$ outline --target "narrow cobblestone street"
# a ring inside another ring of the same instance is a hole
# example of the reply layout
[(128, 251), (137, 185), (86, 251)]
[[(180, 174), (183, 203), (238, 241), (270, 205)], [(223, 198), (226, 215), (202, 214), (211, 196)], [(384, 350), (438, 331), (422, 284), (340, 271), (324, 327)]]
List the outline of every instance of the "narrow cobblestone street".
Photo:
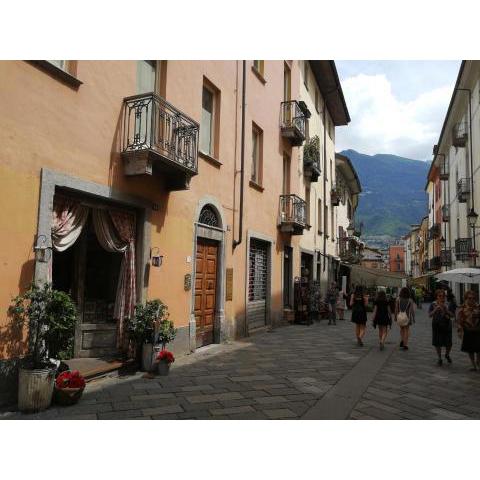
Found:
[(74, 407), (56, 408), (34, 415), (5, 413), (3, 419), (300, 419), (474, 419), (480, 417), (478, 394), (480, 390), (480, 373), (470, 372), (467, 355), (460, 352), (459, 340), (454, 333), (453, 364), (438, 367), (431, 341), (431, 330), (425, 307), (418, 312), (408, 352), (398, 349), (398, 329), (394, 326), (383, 353), (377, 347), (377, 331), (369, 326), (363, 349), (355, 344), (351, 321), (338, 321), (336, 326), (328, 326), (325, 321), (309, 326), (289, 326), (226, 345), (208, 347), (197, 353), (180, 359), (173, 365), (169, 376), (146, 379), (139, 373), (126, 377), (111, 376), (90, 383), (80, 403)]

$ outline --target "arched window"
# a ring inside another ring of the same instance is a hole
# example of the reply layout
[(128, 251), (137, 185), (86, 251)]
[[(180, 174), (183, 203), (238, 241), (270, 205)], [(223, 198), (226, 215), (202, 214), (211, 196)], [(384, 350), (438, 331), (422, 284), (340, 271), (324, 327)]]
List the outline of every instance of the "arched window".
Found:
[(207, 205), (202, 208), (199, 218), (199, 223), (213, 227), (219, 227), (220, 223), (216, 211), (209, 205)]

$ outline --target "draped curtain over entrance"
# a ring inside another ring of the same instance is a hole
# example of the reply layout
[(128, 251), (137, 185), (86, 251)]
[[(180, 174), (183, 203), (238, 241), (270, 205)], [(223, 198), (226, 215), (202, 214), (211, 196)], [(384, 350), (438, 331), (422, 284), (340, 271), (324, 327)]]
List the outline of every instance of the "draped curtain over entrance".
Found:
[(74, 244), (80, 235), (88, 217), (89, 209), (81, 204), (77, 201), (60, 197), (54, 201), (53, 216), (51, 232), (52, 244), (54, 250), (61, 252), (66, 250)]
[[(111, 209), (107, 210), (99, 208), (85, 206), (75, 199), (61, 196), (56, 196), (54, 200), (51, 233), (52, 245), (54, 250), (62, 252), (73, 246), (80, 235), (88, 217), (89, 211), (92, 210), (92, 217), (95, 233), (100, 244), (105, 250), (123, 254), (116, 294), (114, 310), (114, 317), (118, 322), (117, 347), (124, 348), (124, 320), (133, 316), (136, 299), (135, 239), (136, 225), (135, 214), (128, 212)], [(50, 263), (49, 276), (51, 282), (52, 274)]]
[(135, 216), (129, 213), (113, 210), (105, 211), (107, 210), (93, 209), (92, 214), (94, 227), (98, 240), (102, 247), (111, 252), (123, 253), (123, 255), (117, 289), (114, 313), (114, 318), (119, 319), (118, 328), (117, 345), (121, 348), (123, 344), (124, 324), (125, 318), (131, 318), (133, 314), (136, 301), (135, 245)]

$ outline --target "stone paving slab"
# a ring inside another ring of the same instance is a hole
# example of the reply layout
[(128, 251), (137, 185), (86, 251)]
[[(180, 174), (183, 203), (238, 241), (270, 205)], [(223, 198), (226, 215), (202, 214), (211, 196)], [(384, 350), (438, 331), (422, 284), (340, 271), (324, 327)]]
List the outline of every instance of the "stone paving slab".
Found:
[[(480, 419), (478, 396), (480, 389), (480, 373), (468, 372), (468, 357), (459, 351), (459, 341), (454, 337), (453, 364), (438, 367), (431, 341), (431, 328), (424, 309), (418, 314), (417, 323), (413, 326), (409, 351), (398, 349), (398, 329), (394, 326), (388, 338), (386, 351), (378, 352), (377, 331), (368, 326), (363, 348), (357, 346), (353, 333), (354, 327), (349, 321), (337, 322), (337, 326), (329, 326), (324, 321), (308, 326), (297, 325), (280, 328), (239, 341), (200, 349), (194, 354), (176, 360), (168, 377), (144, 378), (141, 372), (124, 378), (114, 374), (89, 383), (79, 404), (69, 407), (53, 407), (44, 412), (30, 415), (13, 412), (0, 413), (0, 419), (160, 419), (164, 420), (195, 419), (230, 419), (241, 420), (319, 418), (382, 419)], [(331, 405), (319, 417), (318, 406)]]

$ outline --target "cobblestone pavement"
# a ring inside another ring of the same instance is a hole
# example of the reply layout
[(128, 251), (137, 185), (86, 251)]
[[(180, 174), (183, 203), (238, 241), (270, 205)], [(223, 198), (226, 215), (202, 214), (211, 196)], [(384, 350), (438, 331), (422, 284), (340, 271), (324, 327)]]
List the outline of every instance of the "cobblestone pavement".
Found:
[(254, 336), (242, 341), (208, 347), (174, 362), (169, 377), (143, 378), (141, 373), (126, 377), (111, 376), (89, 383), (81, 401), (73, 407), (54, 407), (42, 413), (29, 415), (12, 412), (1, 415), (2, 419), (294, 419), (303, 418), (400, 419), (453, 419), (480, 418), (480, 373), (470, 372), (467, 355), (460, 352), (458, 339), (454, 337), (453, 364), (438, 367), (431, 341), (431, 328), (424, 309), (419, 311), (408, 351), (398, 350), (398, 329), (394, 326), (383, 352), (378, 351), (376, 330), (369, 325), (364, 348), (356, 346), (351, 321), (338, 321), (336, 326), (328, 326), (325, 321), (309, 326), (290, 326)]

